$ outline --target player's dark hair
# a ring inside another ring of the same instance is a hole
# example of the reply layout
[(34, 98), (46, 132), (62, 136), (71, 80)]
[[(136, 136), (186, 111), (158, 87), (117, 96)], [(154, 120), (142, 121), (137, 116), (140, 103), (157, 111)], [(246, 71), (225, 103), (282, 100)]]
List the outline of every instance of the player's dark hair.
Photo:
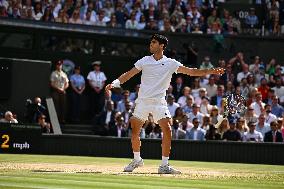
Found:
[(164, 36), (159, 34), (154, 34), (151, 38), (151, 40), (155, 39), (156, 40), (160, 43), (158, 44), (164, 44), (163, 50), (164, 49), (166, 48), (168, 44), (168, 40), (167, 37)]

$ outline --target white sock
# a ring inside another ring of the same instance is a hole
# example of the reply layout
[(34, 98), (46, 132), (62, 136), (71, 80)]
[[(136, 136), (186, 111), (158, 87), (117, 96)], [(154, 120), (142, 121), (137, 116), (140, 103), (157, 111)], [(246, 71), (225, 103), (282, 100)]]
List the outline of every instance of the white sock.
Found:
[(168, 163), (169, 157), (162, 156), (162, 165), (168, 165)]
[(140, 154), (140, 152), (133, 152), (134, 156), (134, 159), (138, 161), (142, 160), (141, 159)]

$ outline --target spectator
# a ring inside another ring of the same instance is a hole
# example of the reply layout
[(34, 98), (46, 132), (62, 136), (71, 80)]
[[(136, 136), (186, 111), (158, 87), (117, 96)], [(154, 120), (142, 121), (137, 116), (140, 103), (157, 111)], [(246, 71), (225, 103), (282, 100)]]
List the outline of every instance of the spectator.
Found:
[(276, 78), (276, 86), (272, 88), (275, 92), (275, 94), (278, 98), (279, 96), (279, 100), (281, 104), (284, 102), (284, 86), (282, 84), (281, 78), (277, 77), (279, 78)]
[(247, 64), (242, 64), (242, 72), (239, 72), (237, 75), (237, 81), (240, 83), (243, 78), (247, 78), (249, 74), (250, 75), (252, 73), (249, 72), (249, 68)]
[(140, 88), (140, 84), (137, 84), (135, 87), (134, 91), (130, 93), (129, 98), (129, 99), (133, 104), (136, 99), (137, 99), (139, 90)]
[(245, 119), (243, 117), (239, 117), (237, 120), (236, 129), (240, 132), (241, 136), (241, 140), (243, 140), (244, 136), (244, 133), (248, 131), (248, 127), (247, 127)]
[(46, 121), (46, 116), (42, 114), (38, 117), (38, 123), (41, 127), (42, 134), (43, 133), (51, 133), (51, 127), (50, 123), (46, 122), (45, 119)]
[(46, 115), (47, 115), (47, 108), (42, 104), (41, 99), (40, 97), (35, 97), (33, 102), (31, 102), (28, 98), (26, 106), (27, 108), (26, 117), (26, 121), (29, 123), (36, 123), (38, 122), (38, 118), (41, 114)]
[(17, 119), (15, 119), (11, 111), (6, 111), (4, 115), (4, 119), (3, 117), (0, 121), (0, 123), (18, 123)]
[(210, 69), (214, 68), (214, 67), (210, 61), (210, 57), (209, 56), (205, 56), (204, 59), (205, 60), (201, 63), (200, 68), (201, 69)]
[(250, 142), (248, 141), (255, 142), (263, 142), (263, 137), (261, 133), (255, 130), (256, 126), (256, 122), (250, 122), (248, 123), (249, 131), (245, 132), (244, 135), (243, 141)]
[(175, 81), (176, 82), (172, 84), (173, 90), (172, 92), (174, 96), (176, 101), (178, 101), (179, 97), (181, 97), (183, 95), (182, 91), (183, 93), (183, 88), (185, 87), (182, 76), (178, 76)]
[(167, 99), (168, 108), (172, 117), (173, 115), (174, 117), (176, 109), (181, 106), (177, 103), (173, 101), (175, 101), (175, 99), (173, 95), (169, 95), (168, 94)]
[[(245, 119), (247, 123), (250, 122), (256, 122), (258, 117), (255, 113), (255, 111), (253, 107), (251, 106), (249, 106), (244, 116), (244, 120)], [(261, 113), (265, 113), (264, 112), (260, 112), (259, 116)]]
[(100, 9), (98, 17), (95, 23), (96, 26), (107, 26), (107, 22), (111, 21), (110, 20), (110, 18), (106, 17), (104, 12), (105, 11), (101, 10)]
[(221, 138), (223, 138), (223, 134), (229, 129), (229, 125), (228, 120), (227, 118), (223, 118), (219, 120), (218, 121), (218, 122), (215, 127), (216, 127), (219, 134), (220, 134)]
[(246, 79), (247, 79), (247, 86), (251, 92), (252, 89), (259, 87), (258, 86), (255, 82), (255, 75), (253, 74), (249, 74)]
[(279, 98), (275, 95), (273, 95), (272, 98), (271, 113), (275, 115), (277, 117), (282, 117), (284, 115), (283, 112), (284, 114), (284, 110), (283, 106), (279, 105)]
[(200, 83), (200, 79), (199, 78), (195, 78), (192, 85), (191, 89), (192, 95), (194, 98), (198, 97), (200, 94), (200, 90), (201, 88)]
[(70, 83), (72, 90), (72, 118), (74, 122), (79, 122), (80, 118), (81, 102), (81, 98), (83, 93), (85, 89), (85, 81), (84, 77), (80, 74), (80, 66), (76, 66), (74, 70), (74, 74), (70, 77)]
[(157, 139), (162, 138), (162, 136), (161, 129), (159, 125), (155, 125), (152, 131), (149, 135), (149, 138), (153, 139)]
[(36, 4), (35, 2), (34, 9), (34, 19), (36, 20), (40, 20), (43, 15), (42, 12), (42, 7), (40, 3), (38, 1)]
[(216, 95), (217, 95), (217, 85), (215, 83), (215, 78), (212, 74), (209, 78), (209, 83), (207, 84), (205, 88), (206, 88), (207, 94), (208, 97), (211, 98)]
[(221, 136), (220, 135), (217, 131), (217, 129), (214, 125), (210, 125), (209, 128), (210, 129), (206, 132), (205, 139), (208, 140), (221, 140)]
[(55, 21), (53, 16), (52, 11), (50, 6), (48, 6), (47, 8), (46, 6), (43, 16), (41, 18), (42, 21), (49, 22), (54, 22)]
[(190, 87), (186, 86), (185, 86), (182, 91), (183, 96), (181, 96), (179, 97), (177, 103), (178, 101), (178, 105), (179, 103), (181, 107), (185, 106), (186, 104), (186, 100), (188, 96), (189, 96), (193, 97), (189, 94), (191, 94), (191, 90)]
[(172, 116), (173, 120), (178, 120), (178, 122), (182, 122), (180, 121), (184, 118), (183, 117), (185, 114), (183, 111), (181, 107), (178, 107), (175, 111), (175, 113), (173, 117)]
[(267, 104), (265, 106), (265, 123), (269, 124), (273, 121), (276, 121), (277, 119), (277, 117), (273, 114), (271, 112), (271, 105)]
[(270, 126), (271, 130), (265, 133), (264, 140), (264, 142), (274, 142), (272, 143), (279, 142), (283, 142), (283, 138), (281, 132), (278, 131), (277, 128), (278, 123), (275, 121), (274, 121), (270, 123)]
[(109, 132), (110, 136), (114, 136), (119, 138), (124, 137), (128, 136), (127, 135), (126, 124), (125, 126), (124, 118), (122, 116), (118, 116), (115, 121), (114, 124), (110, 124), (110, 130)]
[(259, 91), (258, 93), (257, 91), (256, 96), (255, 102), (252, 103), (251, 106), (254, 110), (254, 113), (257, 115), (255, 116), (259, 116), (262, 112), (263, 113), (265, 109), (264, 110), (265, 103), (262, 102), (262, 95)]
[(191, 96), (187, 96), (186, 100), (186, 104), (182, 107), (183, 111), (185, 114), (190, 114), (188, 113), (192, 112), (193, 97), (190, 95)]
[(227, 132), (224, 132), (222, 139), (222, 140), (229, 141), (241, 141), (241, 136), (240, 132), (236, 129), (236, 119), (234, 118), (229, 118), (229, 128), (230, 126), (229, 130), (225, 131)]
[(257, 27), (259, 23), (258, 17), (255, 14), (255, 10), (254, 8), (250, 8), (249, 15), (246, 17), (245, 22), (247, 29), (247, 33), (252, 34), (258, 34), (258, 30)]
[(284, 126), (283, 118), (278, 118), (277, 122), (278, 124), (278, 131), (282, 133), (282, 136), (284, 142), (284, 128), (283, 124)]
[[(245, 65), (244, 56), (242, 52), (238, 52), (234, 57), (229, 60), (229, 63), (232, 67), (233, 74), (236, 75), (241, 72), (242, 72), (244, 68), (243, 65)], [(246, 77), (248, 76), (246, 75), (247, 76), (242, 76), (241, 74), (241, 78)], [(245, 69), (248, 69), (248, 67), (246, 64)], [(239, 83), (241, 81), (238, 81), (238, 78), (236, 78)], [(248, 71), (249, 70), (245, 71), (248, 72)]]
[(53, 99), (55, 107), (59, 120), (60, 123), (65, 123), (66, 105), (66, 90), (69, 86), (69, 81), (67, 76), (62, 70), (62, 66), (63, 62), (64, 61), (60, 60), (56, 62), (56, 68), (51, 74), (50, 78), (52, 91), (51, 95)]
[(200, 126), (202, 125), (202, 121), (203, 121), (204, 114), (201, 113), (199, 109), (200, 109), (200, 106), (197, 104), (193, 104), (192, 107), (192, 112), (191, 112), (187, 115), (189, 119), (189, 120), (192, 124), (193, 119), (196, 118), (200, 121), (198, 122), (201, 123)]
[(217, 95), (216, 95), (212, 97), (211, 98), (211, 103), (209, 104), (213, 105), (217, 105), (218, 108), (221, 108), (222, 106), (222, 100), (224, 97), (224, 87), (223, 85), (219, 85), (217, 88)]
[(212, 109), (212, 105), (209, 104), (210, 100), (208, 97), (204, 96), (202, 96), (201, 101), (202, 99), (200, 106), (200, 112), (205, 115), (209, 115)]
[(109, 132), (110, 126), (114, 124), (117, 113), (114, 109), (114, 102), (110, 100), (106, 102), (106, 110), (103, 110), (99, 115), (95, 117), (94, 124), (94, 133), (98, 135), (107, 136)]
[(270, 131), (270, 127), (268, 123), (265, 122), (265, 116), (262, 112), (262, 114), (260, 114), (258, 118), (258, 122), (256, 126), (256, 131), (260, 132), (262, 135), (263, 136), (265, 136), (265, 133), (269, 131)]
[(91, 113), (93, 117), (95, 115), (102, 111), (103, 107), (104, 99), (104, 91), (103, 89), (105, 85), (105, 82), (107, 79), (104, 73), (104, 72), (101, 71), (101, 66), (100, 68), (101, 62), (102, 61), (96, 61), (92, 63), (92, 65), (94, 70), (89, 72), (88, 77), (87, 75), (88, 82), (91, 88), (90, 99), (91, 97)]
[(181, 124), (180, 124), (179, 120), (175, 119), (174, 121), (173, 119), (172, 132), (172, 139), (185, 139), (186, 133), (186, 131), (181, 128)]
[(219, 113), (218, 107), (215, 105), (214, 107), (213, 105), (210, 113), (211, 123), (215, 126), (218, 122), (218, 121), (222, 119), (222, 117)]
[(193, 126), (193, 128), (189, 130), (186, 131), (186, 135), (185, 139), (194, 140), (204, 141), (205, 139), (205, 131), (199, 127), (200, 123), (201, 122), (197, 119), (199, 118), (195, 118), (192, 120)]
[(64, 9), (61, 9), (58, 14), (58, 17), (55, 18), (55, 22), (64, 23), (68, 23), (69, 21), (68, 22), (68, 17)]
[(116, 110), (119, 112), (123, 112), (126, 110), (125, 106), (126, 108), (126, 103), (130, 103), (128, 104), (132, 107), (131, 108), (133, 107), (133, 103), (129, 101), (129, 97), (130, 93), (128, 90), (126, 90), (122, 92), (122, 98), (123, 96), (122, 100), (121, 100), (118, 102)]
[(86, 13), (85, 18), (82, 20), (83, 24), (88, 25), (95, 25), (95, 22), (91, 20), (92, 16), (91, 18), (92, 14), (92, 11), (90, 10), (89, 9)]
[(140, 19), (137, 25), (136, 29), (141, 30), (145, 29), (146, 27), (146, 22), (145, 17), (146, 16), (142, 15), (141, 14)]
[(127, 127), (128, 127), (130, 123), (129, 122), (130, 119), (132, 115), (132, 101), (131, 103), (128, 99), (126, 102), (125, 100), (124, 106), (125, 104), (125, 109), (121, 114), (121, 115), (124, 119), (124, 121)]
[(261, 79), (261, 84), (258, 88), (258, 91), (261, 93), (262, 97), (262, 98), (264, 101), (267, 100), (268, 96), (268, 92), (270, 88), (269, 87), (267, 83), (267, 80), (264, 78)]
[(201, 128), (207, 132), (208, 131), (211, 124), (210, 118), (209, 114), (205, 114), (207, 115), (204, 115), (202, 122)]
[(220, 76), (220, 80), (221, 82), (220, 84), (224, 85), (229, 81), (231, 81), (234, 85), (235, 83), (235, 76), (232, 72), (232, 68), (231, 64), (227, 64), (226, 69), (224, 74)]
[(126, 29), (137, 29), (138, 23), (136, 19), (136, 13), (134, 12), (133, 11), (130, 15), (130, 19), (127, 20), (125, 26)]

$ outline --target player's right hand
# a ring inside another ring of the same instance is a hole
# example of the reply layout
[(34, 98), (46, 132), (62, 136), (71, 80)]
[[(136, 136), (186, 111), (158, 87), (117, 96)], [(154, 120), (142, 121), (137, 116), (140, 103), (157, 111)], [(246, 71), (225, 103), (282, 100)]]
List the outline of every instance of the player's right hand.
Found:
[(113, 88), (112, 84), (108, 84), (107, 86), (106, 84), (105, 90), (108, 95), (110, 94), (110, 90)]

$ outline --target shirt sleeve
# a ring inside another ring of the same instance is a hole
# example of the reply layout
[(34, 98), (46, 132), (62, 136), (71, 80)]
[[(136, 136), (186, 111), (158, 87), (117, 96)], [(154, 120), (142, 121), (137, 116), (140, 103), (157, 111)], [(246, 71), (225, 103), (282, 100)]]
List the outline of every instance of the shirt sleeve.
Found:
[(184, 65), (176, 60), (172, 59), (173, 63), (171, 64), (172, 66), (172, 70), (175, 71), (173, 72), (177, 74), (178, 69), (181, 65), (182, 66)]
[(138, 60), (134, 65), (138, 70), (142, 70), (145, 60), (145, 57), (143, 57), (143, 58)]
[(102, 75), (102, 81), (106, 81), (107, 79), (104, 73), (102, 72), (101, 71)]
[(91, 73), (90, 71), (87, 77), (88, 80), (92, 80)]

